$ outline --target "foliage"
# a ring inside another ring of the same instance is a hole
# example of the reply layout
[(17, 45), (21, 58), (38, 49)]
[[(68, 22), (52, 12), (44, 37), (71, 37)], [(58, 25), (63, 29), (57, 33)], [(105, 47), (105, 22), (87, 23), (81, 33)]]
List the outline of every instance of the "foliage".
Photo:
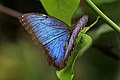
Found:
[[(42, 4), (46, 10), (48, 14), (57, 18), (65, 22), (66, 24), (71, 25), (71, 19), (73, 15), (79, 4), (79, 1), (81, 0), (71, 0), (67, 1), (63, 0), (39, 0), (43, 3)], [(52, 8), (51, 6), (52, 4)]]
[[(57, 74), (60, 79), (66, 78), (64, 79), (69, 79), (73, 78), (73, 80), (120, 80), (120, 61), (119, 63), (120, 56), (119, 58), (120, 52), (120, 35), (104, 22), (102, 18), (88, 31), (87, 35), (83, 33), (80, 33), (78, 39), (77, 37), (75, 45), (76, 49), (71, 53), (73, 57), (70, 57), (69, 62), (73, 61), (73, 64), (67, 66), (66, 69), (60, 70), (62, 71), (57, 71)], [(41, 54), (40, 54), (35, 46), (23, 29), (20, 25), (18, 28), (19, 23), (17, 23), (17, 20), (8, 15), (0, 14), (0, 38), (1, 36), (0, 43), (0, 80), (49, 80), (49, 79), (53, 80), (57, 80), (57, 78), (55, 74), (55, 70), (53, 67), (49, 67)], [(49, 14), (53, 16), (57, 17), (68, 24), (71, 28), (71, 18), (73, 18), (72, 21), (76, 21), (83, 13), (88, 13), (89, 17), (88, 25), (92, 24), (95, 20), (97, 14), (93, 11), (92, 11), (90, 7), (89, 7), (85, 5), (88, 5), (83, 2), (80, 3), (80, 7), (78, 6), (79, 0), (76, 0), (74, 7), (70, 4), (69, 8), (65, 5), (65, 0), (63, 4), (62, 0), (58, 0), (59, 1), (62, 7), (66, 7), (62, 15), (63, 16), (67, 15), (67, 17), (62, 17), (56, 16), (58, 12), (59, 15), (60, 13), (60, 8), (56, 11), (51, 11), (54, 10), (55, 9), (53, 6), (59, 7), (58, 6), (51, 3), (47, 3), (46, 4), (47, 0), (41, 0), (43, 5), (48, 4), (49, 4), (49, 8), (48, 9), (52, 9), (52, 10), (48, 10), (45, 6), (44, 7), (48, 13)], [(14, 0), (16, 1), (8, 0), (9, 1), (4, 0), (0, 0), (1, 4), (2, 4), (10, 8), (12, 8), (18, 10), (22, 12), (38, 12), (45, 13), (45, 12), (41, 5), (39, 1), (31, 0)], [(115, 23), (120, 24), (120, 15), (119, 17), (120, 11), (120, 1), (118, 0), (91, 0), (99, 7), (102, 12), (103, 12), (111, 19), (115, 22)], [(72, 7), (72, 10), (70, 11), (70, 15), (65, 12), (71, 7)], [(89, 37), (92, 37), (92, 43), (90, 46), (89, 43), (91, 43), (91, 38)], [(48, 11), (50, 11), (57, 13), (55, 14)], [(74, 75), (73, 72), (73, 68), (71, 67), (74, 67)], [(74, 1), (75, 0), (70, 0), (70, 2)], [(77, 55), (77, 59), (76, 61), (76, 56)], [(80, 47), (79, 49), (76, 47)], [(77, 54), (76, 55), (75, 55), (73, 53)], [(56, 2), (57, 0), (54, 1)], [(76, 45), (79, 44), (78, 46)]]

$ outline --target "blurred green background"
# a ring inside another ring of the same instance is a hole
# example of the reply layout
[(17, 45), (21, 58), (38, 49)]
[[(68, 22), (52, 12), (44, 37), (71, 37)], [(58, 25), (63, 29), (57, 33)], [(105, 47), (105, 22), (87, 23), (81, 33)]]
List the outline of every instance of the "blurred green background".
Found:
[[(40, 52), (36, 47), (30, 37), (27, 33), (22, 27), (17, 19), (11, 16), (7, 15), (3, 13), (0, 13), (0, 80), (58, 80), (55, 72), (55, 68), (52, 67), (47, 65), (47, 63)], [(76, 62), (74, 70), (75, 73), (74, 80), (120, 80), (120, 35), (118, 34), (100, 19), (99, 21), (87, 34), (91, 36), (93, 40), (92, 44), (91, 45), (88, 50), (86, 50), (82, 57), (79, 57)], [(0, 4), (20, 12), (24, 13), (33, 12), (46, 13), (39, 0), (0, 0)], [(92, 0), (103, 12), (118, 24), (120, 24), (120, 0)], [(89, 20), (88, 25), (90, 25), (96, 18), (96, 14), (81, 0), (80, 6), (79, 7), (76, 11), (73, 17), (73, 22), (74, 22), (84, 13), (89, 15)]]

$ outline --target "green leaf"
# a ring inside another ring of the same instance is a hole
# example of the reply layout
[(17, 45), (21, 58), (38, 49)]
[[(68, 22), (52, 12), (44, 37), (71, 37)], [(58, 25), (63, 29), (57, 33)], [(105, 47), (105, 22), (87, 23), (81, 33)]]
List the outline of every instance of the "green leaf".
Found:
[(80, 0), (40, 0), (45, 9), (49, 15), (53, 16), (61, 20), (66, 23), (70, 26), (71, 24), (71, 19), (73, 15), (79, 4)]
[(70, 57), (67, 62), (67, 66), (63, 69), (59, 71), (56, 71), (57, 75), (58, 76), (60, 80), (72, 80), (74, 75), (73, 73), (73, 69), (75, 61), (78, 55), (79, 51), (81, 51), (81, 49), (85, 48), (87, 46), (91, 43), (92, 40), (90, 36), (86, 34), (81, 33), (77, 36), (79, 37), (77, 38), (75, 43), (74, 50), (72, 52)]
[(63, 69), (59, 71), (56, 71), (56, 73), (59, 79), (62, 80), (72, 80), (73, 78), (73, 72), (72, 65), (70, 65), (68, 66)]

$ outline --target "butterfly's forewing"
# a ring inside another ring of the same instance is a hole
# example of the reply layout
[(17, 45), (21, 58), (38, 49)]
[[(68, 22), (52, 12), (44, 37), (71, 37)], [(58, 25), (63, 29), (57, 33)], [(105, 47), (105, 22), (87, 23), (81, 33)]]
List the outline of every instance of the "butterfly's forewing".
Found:
[[(57, 19), (50, 16), (47, 16), (43, 14), (27, 13), (29, 14), (24, 14), (20, 19), (21, 24), (22, 24), (27, 31), (31, 34), (33, 39), (39, 48), (41, 45), (45, 51), (45, 56), (46, 56), (48, 61), (50, 65), (54, 65), (55, 67), (60, 68), (60, 66), (64, 59), (66, 48), (66, 43), (68, 40), (70, 36), (71, 31), (70, 30), (67, 25), (59, 20), (57, 20)], [(64, 65), (63, 63), (62, 66)]]

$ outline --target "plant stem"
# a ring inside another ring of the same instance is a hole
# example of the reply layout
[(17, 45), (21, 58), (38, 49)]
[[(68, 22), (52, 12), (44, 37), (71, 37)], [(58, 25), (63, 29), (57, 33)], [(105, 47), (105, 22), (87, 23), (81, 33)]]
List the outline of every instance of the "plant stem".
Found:
[(116, 24), (103, 13), (91, 0), (83, 0), (87, 3), (85, 4), (89, 4), (87, 5), (89, 6), (103, 19), (110, 27), (111, 25), (111, 29), (112, 28), (117, 32), (120, 34), (120, 27)]
[(1, 4), (0, 5), (0, 13), (2, 13), (12, 16), (16, 18), (20, 17), (22, 14), (22, 13), (14, 10), (6, 7)]

